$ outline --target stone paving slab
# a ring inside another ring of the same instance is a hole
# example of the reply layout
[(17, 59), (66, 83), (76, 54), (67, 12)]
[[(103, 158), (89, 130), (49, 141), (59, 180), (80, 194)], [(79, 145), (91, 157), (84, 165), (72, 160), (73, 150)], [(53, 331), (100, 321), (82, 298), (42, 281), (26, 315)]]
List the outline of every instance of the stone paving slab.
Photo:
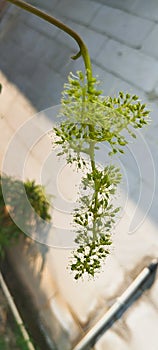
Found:
[(99, 0), (97, 1), (103, 5), (106, 5), (115, 9), (120, 9), (131, 13), (133, 9), (133, 8), (137, 2), (139, 0), (132, 0), (134, 1), (126, 0), (127, 1), (121, 0)]
[(28, 26), (17, 19), (17, 22), (14, 22), (14, 26), (12, 27), (12, 31), (10, 37), (9, 35), (9, 39), (12, 43), (13, 44), (19, 46), (19, 42), (21, 43), (20, 48), (23, 49), (24, 47), (24, 50), (30, 52), (33, 50), (34, 46), (34, 44), (38, 45), (38, 41), (40, 40), (40, 33), (37, 31), (35, 31), (32, 29), (30, 27), (28, 31)]
[[(102, 349), (108, 348), (108, 350), (112, 350), (116, 347), (118, 348), (116, 349), (126, 350), (129, 345), (128, 341), (125, 340), (117, 334), (111, 330), (110, 330), (97, 342), (96, 347), (95, 345), (96, 350), (104, 350)], [(135, 349), (130, 349), (133, 350)]]
[(158, 58), (158, 48), (156, 44), (155, 43), (157, 42), (158, 32), (158, 25), (156, 24), (155, 24), (153, 29), (147, 36), (143, 42), (142, 49), (142, 51), (146, 53), (150, 56), (157, 58)]
[(66, 5), (67, 6), (63, 6), (63, 2), (61, 0), (59, 3), (56, 7), (55, 10), (56, 14), (58, 15), (58, 14), (64, 17), (72, 19), (78, 22), (86, 25), (90, 22), (92, 21), (95, 16), (95, 15), (101, 6), (96, 2), (91, 2), (88, 0), (80, 0), (80, 2), (72, 0), (67, 0)]
[(99, 64), (110, 72), (113, 72), (118, 75), (118, 77), (126, 79), (130, 83), (139, 88), (143, 88), (147, 92), (151, 91), (154, 87), (154, 86), (158, 79), (158, 64), (157, 60), (151, 57), (144, 55), (144, 54), (117, 42), (111, 39), (107, 44), (104, 49), (102, 49), (96, 59)]
[(151, 0), (150, 2), (147, 0), (142, 1), (138, 0), (132, 0), (134, 1), (126, 0), (128, 1), (120, 0), (98, 0), (98, 2), (104, 5), (106, 5), (115, 9), (120, 9), (128, 13), (133, 14), (141, 18), (149, 19), (151, 21), (156, 22), (158, 17), (157, 8), (157, 0)]
[[(128, 313), (128, 316), (126, 316), (126, 322), (127, 326), (129, 329), (131, 341), (133, 348), (133, 349), (138, 350), (140, 349), (140, 343), (141, 345), (143, 350), (148, 350), (150, 346), (151, 349), (156, 349), (157, 339), (157, 335), (158, 319), (157, 314), (158, 310), (148, 303), (146, 301), (141, 301), (136, 305), (138, 306), (133, 307), (133, 311), (132, 313)], [(152, 319), (152, 324), (151, 322)]]
[(149, 33), (150, 33), (154, 26), (153, 22), (144, 19), (127, 13), (117, 9), (111, 8), (107, 6), (102, 6), (91, 23), (90, 24), (95, 30), (99, 31), (124, 43), (135, 48), (140, 48), (142, 42)]
[[(79, 331), (79, 327), (74, 321), (74, 319), (71, 314), (64, 300), (63, 296), (62, 295), (61, 297), (59, 292), (57, 295), (49, 299), (49, 307), (56, 319), (54, 323), (58, 323), (62, 330), (60, 338), (62, 338), (63, 336), (63, 343), (60, 342), (59, 350), (63, 350), (63, 348), (66, 349), (66, 343), (64, 338), (64, 331), (66, 335), (69, 335), (69, 342), (73, 342), (76, 338), (78, 335)], [(57, 345), (58, 343), (59, 336), (58, 332), (55, 335), (57, 339)], [(69, 345), (68, 344), (67, 349), (69, 349)]]
[[(13, 130), (8, 126), (7, 122), (2, 119), (4, 118), (0, 118), (0, 127), (1, 135), (0, 152), (0, 162), (2, 165), (3, 156), (4, 158), (4, 153), (8, 144), (10, 140), (13, 135)], [(3, 131), (3, 137), (2, 134), (2, 129)]]
[(31, 27), (35, 32), (37, 31), (40, 35), (44, 34), (46, 38), (54, 38), (57, 34), (59, 30), (59, 29), (54, 26), (53, 26), (48, 22), (47, 22), (40, 18), (30, 13), (28, 13), (23, 10), (19, 14), (19, 20), (21, 23), (25, 23), (29, 30)]
[(138, 0), (135, 3), (134, 1), (133, 9), (132, 9), (134, 13), (136, 13), (138, 16), (150, 19), (151, 20), (157, 22), (158, 18), (158, 13), (157, 0), (150, 0), (150, 2), (147, 0), (143, 1), (142, 3)]
[(51, 0), (51, 3), (49, 0), (45, 0), (43, 3), (43, 0), (31, 0), (28, 2), (34, 6), (37, 6), (42, 9), (49, 11), (51, 10), (52, 11), (57, 4), (58, 4), (59, 0)]

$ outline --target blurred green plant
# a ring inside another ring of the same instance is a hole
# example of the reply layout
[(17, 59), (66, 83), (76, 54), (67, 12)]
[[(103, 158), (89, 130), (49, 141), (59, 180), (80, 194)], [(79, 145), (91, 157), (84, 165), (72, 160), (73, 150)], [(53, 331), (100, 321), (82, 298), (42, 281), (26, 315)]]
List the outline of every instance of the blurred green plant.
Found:
[[(51, 217), (49, 211), (50, 205), (45, 193), (44, 187), (40, 185), (36, 184), (34, 180), (32, 181), (28, 180), (23, 185), (21, 181), (5, 175), (0, 175), (0, 257), (3, 257), (5, 253), (5, 248), (16, 242), (20, 235), (24, 234), (20, 228), (16, 225), (8, 213), (12, 213), (11, 214), (14, 219), (14, 216), (18, 217), (29, 232), (31, 231), (32, 222), (36, 221), (38, 216), (44, 220), (50, 221)], [(23, 196), (23, 191), (25, 191), (27, 198), (30, 203), (31, 207), (34, 209), (31, 213), (32, 216), (30, 216), (30, 212), (26, 207), (26, 202)], [(4, 200), (4, 196), (3, 189), (6, 195)]]

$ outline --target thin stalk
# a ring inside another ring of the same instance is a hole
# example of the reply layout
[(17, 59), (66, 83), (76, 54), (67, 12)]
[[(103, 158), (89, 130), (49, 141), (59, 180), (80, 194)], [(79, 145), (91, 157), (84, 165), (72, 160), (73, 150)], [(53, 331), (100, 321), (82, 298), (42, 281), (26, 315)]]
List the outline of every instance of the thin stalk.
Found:
[[(97, 237), (96, 226), (96, 217), (98, 201), (98, 190), (95, 175), (96, 166), (95, 165), (95, 153), (94, 155), (95, 149), (95, 145), (93, 141), (91, 142), (90, 143), (89, 152), (91, 167), (92, 171), (94, 174), (93, 178), (95, 190), (94, 188), (94, 202), (93, 219), (93, 238), (95, 241)], [(93, 131), (93, 127), (92, 126), (90, 127), (89, 125), (89, 128), (91, 132)]]
[(75, 31), (65, 24), (54, 17), (39, 9), (21, 0), (6, 0), (9, 2), (33, 14), (56, 26), (69, 35), (76, 41), (80, 49), (80, 50), (76, 55), (71, 57), (73, 59), (78, 59), (81, 55), (84, 61), (86, 72), (88, 85), (88, 89), (90, 92), (91, 88), (92, 74), (92, 69), (91, 62), (87, 46), (86, 45), (80, 36)]

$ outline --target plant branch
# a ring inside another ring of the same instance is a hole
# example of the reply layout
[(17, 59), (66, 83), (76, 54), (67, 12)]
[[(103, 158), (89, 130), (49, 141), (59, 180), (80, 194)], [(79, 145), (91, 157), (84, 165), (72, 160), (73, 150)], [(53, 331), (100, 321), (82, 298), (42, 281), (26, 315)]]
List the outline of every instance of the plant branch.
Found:
[(88, 85), (88, 89), (90, 90), (92, 77), (92, 69), (91, 62), (89, 54), (87, 47), (81, 37), (75, 31), (65, 24), (54, 17), (39, 9), (21, 0), (5, 0), (37, 16), (54, 25), (62, 30), (72, 37), (77, 43), (78, 45), (80, 50), (76, 55), (71, 57), (74, 60), (82, 56), (84, 61), (86, 72)]
[[(90, 141), (89, 147), (89, 151), (91, 167), (93, 174), (93, 179), (95, 188), (94, 193), (94, 202), (93, 219), (93, 238), (95, 241), (97, 237), (96, 226), (96, 217), (97, 209), (98, 199), (98, 195), (97, 182), (95, 176), (96, 165), (95, 160), (95, 153), (94, 155), (95, 143), (92, 141)], [(94, 131), (94, 127), (93, 126), (89, 126), (90, 133)]]

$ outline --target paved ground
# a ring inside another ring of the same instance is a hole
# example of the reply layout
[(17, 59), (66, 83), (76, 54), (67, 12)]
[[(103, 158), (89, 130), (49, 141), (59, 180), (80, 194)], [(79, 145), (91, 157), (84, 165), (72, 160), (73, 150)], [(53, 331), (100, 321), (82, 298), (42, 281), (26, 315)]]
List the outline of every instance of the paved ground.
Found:
[[(105, 267), (104, 271), (95, 281), (74, 283), (65, 267), (68, 260), (69, 250), (50, 249), (47, 258), (47, 265), (55, 278), (59, 293), (69, 307), (70, 314), (57, 310), (54, 296), (49, 300), (53, 311), (63, 327), (72, 339), (72, 321), (78, 330), (84, 330), (85, 325), (108, 308), (132, 280), (145, 264), (149, 262), (152, 257), (157, 256), (158, 240), (157, 226), (158, 222), (158, 185), (157, 181), (158, 163), (158, 49), (157, 41), (158, 29), (158, 5), (156, 0), (147, 1), (141, 0), (130, 1), (114, 0), (93, 1), (89, 0), (70, 0), (50, 1), (32, 0), (33, 4), (43, 7), (57, 17), (62, 19), (81, 34), (89, 48), (92, 60), (94, 73), (99, 75), (105, 95), (114, 95), (120, 90), (132, 92), (138, 94), (143, 101), (149, 105), (152, 121), (150, 125), (139, 134), (136, 143), (130, 143), (125, 156), (118, 159), (124, 172), (124, 180), (120, 193), (120, 200), (123, 206), (121, 218), (116, 227), (116, 233), (114, 237), (114, 250)], [(0, 159), (1, 163), (7, 145), (15, 131), (35, 113), (60, 103), (60, 94), (69, 71), (75, 71), (83, 68), (82, 60), (72, 61), (69, 57), (77, 51), (76, 43), (64, 33), (35, 17), (11, 5), (0, 23), (0, 66), (1, 70), (0, 77), (3, 87), (0, 108), (1, 114), (0, 125), (1, 129), (0, 150)], [(96, 350), (117, 348), (121, 350), (128, 349), (134, 350), (143, 349), (157, 350), (158, 346), (157, 328), (158, 324), (158, 280), (152, 289), (133, 307), (126, 314), (97, 344)], [(34, 147), (29, 161), (25, 169), (25, 175), (38, 178), (43, 155), (42, 148)], [(20, 134), (17, 139), (16, 148), (24, 155), (29, 146), (26, 139)], [(19, 169), (19, 155), (16, 151), (12, 160), (12, 170), (14, 175), (18, 175)]]

